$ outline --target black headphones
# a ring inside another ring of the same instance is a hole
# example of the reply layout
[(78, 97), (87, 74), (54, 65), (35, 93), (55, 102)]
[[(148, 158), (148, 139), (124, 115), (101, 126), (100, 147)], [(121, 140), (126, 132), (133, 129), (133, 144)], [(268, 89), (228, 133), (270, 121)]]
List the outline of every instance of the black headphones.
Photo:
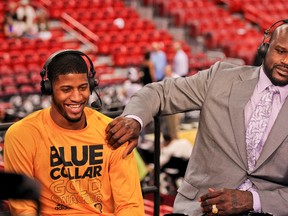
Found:
[(49, 64), (57, 57), (61, 55), (68, 54), (75, 54), (86, 57), (89, 62), (90, 66), (90, 69), (88, 73), (88, 80), (90, 92), (92, 95), (92, 91), (98, 86), (98, 82), (95, 79), (96, 72), (93, 66), (92, 60), (85, 54), (83, 52), (75, 50), (71, 50), (67, 49), (65, 50), (61, 50), (54, 53), (48, 58), (43, 67), (40, 73), (42, 79), (40, 84), (41, 86), (41, 94), (44, 95), (51, 95), (52, 93), (52, 87), (51, 82), (47, 79), (48, 69)]
[[(265, 56), (269, 47), (269, 43), (268, 39), (270, 40), (271, 35), (275, 29), (274, 27), (275, 25), (280, 26), (286, 23), (288, 23), (288, 19), (283, 19), (278, 21), (277, 21), (271, 25), (268, 29), (264, 31), (264, 36), (263, 40), (261, 44), (258, 48), (258, 54), (263, 58), (265, 58)], [(280, 23), (282, 24), (278, 25), (276, 24)]]

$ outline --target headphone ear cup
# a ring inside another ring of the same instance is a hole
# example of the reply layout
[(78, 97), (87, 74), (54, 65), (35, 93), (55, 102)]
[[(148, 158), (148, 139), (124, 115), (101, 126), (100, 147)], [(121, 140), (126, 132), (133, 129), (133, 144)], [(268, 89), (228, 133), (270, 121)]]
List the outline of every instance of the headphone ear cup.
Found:
[(258, 48), (258, 54), (263, 58), (265, 58), (267, 51), (269, 47), (269, 43), (262, 43)]
[(48, 80), (42, 80), (41, 83), (41, 91), (43, 95), (51, 95), (52, 93), (52, 89), (51, 82)]

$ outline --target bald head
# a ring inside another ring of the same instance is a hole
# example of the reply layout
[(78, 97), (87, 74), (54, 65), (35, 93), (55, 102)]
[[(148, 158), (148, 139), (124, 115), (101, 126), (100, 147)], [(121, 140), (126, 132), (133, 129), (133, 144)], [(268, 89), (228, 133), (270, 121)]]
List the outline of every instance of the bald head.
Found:
[(160, 44), (157, 42), (153, 42), (152, 45), (152, 49), (155, 50), (159, 50), (160, 48)]
[(176, 51), (181, 49), (182, 48), (181, 43), (177, 41), (178, 42), (174, 42), (173, 46)]
[(288, 41), (288, 37), (286, 37), (288, 32), (288, 23), (285, 23), (277, 27), (276, 28), (272, 33), (270, 39), (270, 43), (279, 38), (285, 38), (285, 36), (287, 41)]

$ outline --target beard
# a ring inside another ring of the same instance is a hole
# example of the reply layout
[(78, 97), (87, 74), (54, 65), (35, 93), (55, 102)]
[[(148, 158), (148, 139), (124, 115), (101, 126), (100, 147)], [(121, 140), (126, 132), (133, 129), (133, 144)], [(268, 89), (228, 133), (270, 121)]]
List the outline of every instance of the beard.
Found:
[(69, 117), (65, 112), (65, 115), (63, 117), (69, 122), (74, 123), (78, 122), (82, 119), (83, 113), (82, 113), (80, 117), (74, 118)]
[(284, 66), (279, 64), (273, 65), (273, 67), (269, 69), (264, 63), (264, 69), (265, 73), (272, 83), (273, 85), (278, 86), (284, 86), (288, 84), (288, 79), (282, 79), (282, 80), (278, 78), (277, 78), (276, 74), (277, 74), (276, 70), (278, 67), (282, 67)]
[(61, 115), (67, 122), (71, 123), (75, 123), (80, 122), (83, 116), (84, 112), (83, 111), (79, 117), (70, 117), (65, 110), (61, 104), (55, 101), (54, 97), (52, 97), (52, 101), (55, 106), (56, 109), (60, 116)]

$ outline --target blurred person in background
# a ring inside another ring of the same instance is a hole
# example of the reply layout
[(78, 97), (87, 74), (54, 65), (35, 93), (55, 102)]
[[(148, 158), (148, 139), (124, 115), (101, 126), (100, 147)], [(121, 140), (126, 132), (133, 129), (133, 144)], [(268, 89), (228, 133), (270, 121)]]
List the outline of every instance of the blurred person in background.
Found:
[(148, 51), (144, 53), (144, 58), (142, 64), (140, 68), (141, 76), (141, 80), (143, 84), (144, 85), (145, 85), (152, 82), (156, 82), (155, 69), (154, 64), (151, 59), (151, 53), (152, 52)]
[(20, 24), (19, 26), (19, 22), (15, 21), (11, 16), (5, 16), (4, 20), (3, 29), (3, 30), (5, 37), (10, 38), (18, 38), (23, 36), (24, 30)]
[[(163, 137), (163, 141), (161, 145), (160, 164), (161, 167), (165, 166), (169, 161), (172, 157), (180, 158), (184, 160), (188, 160), (189, 159), (193, 149), (193, 146), (191, 142), (187, 139), (182, 138), (174, 139), (168, 135), (164, 135)], [(174, 165), (177, 166), (177, 164)]]
[[(177, 139), (178, 137), (178, 132), (180, 124), (180, 114), (173, 114), (171, 115), (162, 116), (161, 118), (162, 122), (161, 126), (163, 135), (167, 135), (173, 139)], [(168, 64), (165, 68), (165, 78), (163, 79), (170, 79), (170, 78), (174, 79), (180, 77), (180, 76), (173, 71), (172, 66)]]
[(38, 29), (36, 21), (37, 16), (35, 8), (31, 5), (29, 0), (20, 0), (17, 8), (16, 11), (18, 21), (21, 21), (25, 23), (25, 32), (24, 36), (29, 37), (34, 37), (37, 35), (38, 31)]
[(142, 82), (141, 84), (140, 74), (136, 68), (132, 67), (128, 69), (128, 73), (127, 75), (128, 79), (123, 83), (123, 94), (125, 98), (125, 105), (129, 102), (130, 98), (139, 90), (143, 87)]
[(11, 16), (13, 20), (17, 20), (17, 15), (16, 10), (18, 6), (18, 3), (16, 2), (10, 2), (7, 4), (7, 8), (5, 12), (5, 16)]
[(18, 20), (16, 11), (17, 7), (17, 3), (15, 2), (10, 2), (9, 4), (8, 2), (8, 7), (5, 13), (4, 18), (3, 26), (3, 30), (5, 37), (10, 38), (18, 38), (23, 36), (26, 30), (26, 25), (23, 21), (19, 20)]
[(42, 8), (38, 8), (36, 11), (37, 17), (36, 21), (38, 30), (38, 37), (44, 40), (47, 40), (51, 38), (52, 36), (52, 34), (49, 29), (50, 29), (49, 22), (49, 15), (46, 9)]
[(182, 77), (188, 76), (187, 75), (189, 71), (189, 62), (188, 57), (184, 50), (183, 51), (181, 43), (177, 41), (173, 43), (173, 47), (175, 51), (175, 55), (173, 59), (172, 68), (174, 72), (175, 73)]
[(163, 142), (161, 143), (160, 162), (160, 175), (161, 183), (160, 185), (161, 193), (175, 195), (177, 191), (183, 180), (188, 163), (189, 159), (193, 149), (193, 145), (189, 140), (184, 138), (180, 138), (174, 139), (167, 134), (163, 136)]
[(155, 72), (156, 81), (160, 81), (164, 79), (165, 75), (165, 67), (167, 64), (167, 58), (165, 53), (162, 49), (162, 44), (159, 42), (153, 42), (152, 45), (151, 57), (151, 61), (152, 61), (154, 66)]

